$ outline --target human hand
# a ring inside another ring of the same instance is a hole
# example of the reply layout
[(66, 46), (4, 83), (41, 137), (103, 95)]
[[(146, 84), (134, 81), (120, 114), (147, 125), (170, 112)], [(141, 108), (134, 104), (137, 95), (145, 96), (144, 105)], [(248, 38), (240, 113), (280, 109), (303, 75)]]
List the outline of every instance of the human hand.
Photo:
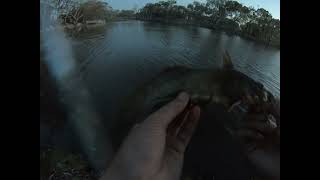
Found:
[[(259, 114), (250, 114), (248, 115), (243, 127), (238, 131), (237, 135), (242, 139), (248, 158), (262, 176), (268, 179), (280, 179), (280, 101), (277, 101), (272, 108), (271, 115), (266, 116)], [(277, 119), (273, 118), (277, 116)]]
[(180, 177), (183, 164), (184, 153), (194, 131), (200, 116), (200, 108), (197, 106), (193, 106), (187, 107), (189, 100), (189, 96), (185, 93), (180, 93), (177, 98), (149, 116), (148, 118), (141, 123), (133, 127), (129, 134), (121, 146), (119, 150), (106, 173), (101, 180), (120, 179), (151, 179), (155, 180), (159, 179), (174, 180), (178, 180)]

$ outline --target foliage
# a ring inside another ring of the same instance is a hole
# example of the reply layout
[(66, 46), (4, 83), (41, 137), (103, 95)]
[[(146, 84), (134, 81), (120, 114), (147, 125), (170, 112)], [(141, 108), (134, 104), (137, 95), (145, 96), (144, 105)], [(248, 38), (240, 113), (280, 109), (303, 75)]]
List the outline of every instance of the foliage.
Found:
[(188, 22), (192, 22), (198, 25), (200, 21), (202, 25), (213, 28), (235, 33), (254, 40), (261, 41), (267, 44), (280, 44), (280, 19), (274, 19), (268, 11), (262, 8), (256, 9), (244, 5), (236, 1), (228, 0), (209, 0), (205, 3), (202, 3), (195, 1), (185, 7), (176, 4), (176, 1), (170, 0), (165, 1), (160, 1), (156, 3), (147, 3), (137, 14), (137, 18), (145, 20), (157, 20), (176, 21), (176, 20)]
[(117, 18), (118, 17), (127, 18), (134, 18), (135, 16), (135, 11), (133, 10), (122, 10), (116, 13)]
[(112, 16), (112, 8), (105, 2), (97, 0), (90, 0), (86, 1), (78, 0), (50, 0), (54, 6), (59, 15), (59, 20), (64, 24), (71, 24), (75, 25), (79, 23), (84, 23), (89, 20), (105, 20)]
[(100, 1), (95, 0), (91, 0), (82, 4), (81, 4), (79, 8), (82, 10), (83, 14), (85, 20), (98, 20), (105, 19), (111, 10), (111, 8), (108, 4), (108, 3)]

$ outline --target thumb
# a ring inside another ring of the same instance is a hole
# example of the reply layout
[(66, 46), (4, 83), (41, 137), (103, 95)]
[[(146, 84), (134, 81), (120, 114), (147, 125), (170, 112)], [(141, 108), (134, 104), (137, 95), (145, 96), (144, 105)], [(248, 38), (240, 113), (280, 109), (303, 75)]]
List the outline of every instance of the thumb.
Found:
[(182, 92), (172, 101), (170, 102), (166, 105), (161, 108), (157, 111), (150, 115), (147, 121), (154, 121), (158, 123), (160, 123), (160, 125), (166, 128), (167, 128), (168, 124), (179, 114), (184, 110), (187, 105), (189, 101), (189, 96), (187, 93), (183, 92)]

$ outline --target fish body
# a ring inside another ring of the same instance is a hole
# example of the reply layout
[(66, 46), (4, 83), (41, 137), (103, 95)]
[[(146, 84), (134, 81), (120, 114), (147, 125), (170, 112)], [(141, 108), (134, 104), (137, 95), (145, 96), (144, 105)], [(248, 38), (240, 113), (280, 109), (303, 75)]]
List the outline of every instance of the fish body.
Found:
[[(223, 65), (221, 68), (201, 69), (194, 69), (183, 67), (170, 67), (161, 72), (154, 78), (144, 84), (139, 88), (128, 98), (123, 102), (124, 106), (120, 110), (116, 128), (113, 129), (116, 133), (115, 138), (123, 137), (133, 125), (142, 121), (150, 114), (158, 109), (170, 101), (174, 99), (179, 92), (184, 91), (190, 95), (192, 103), (197, 104), (204, 107), (208, 104), (214, 103), (223, 105), (226, 109), (230, 108), (233, 104), (247, 96), (257, 97), (262, 100), (271, 101), (274, 99), (273, 95), (265, 89), (261, 83), (255, 81), (248, 76), (234, 69), (229, 55), (226, 51), (223, 57)], [(119, 136), (119, 132), (123, 132), (123, 136)]]
[(243, 100), (257, 102), (261, 104), (269, 104), (276, 100), (271, 93), (267, 91), (261, 83), (255, 81), (246, 75), (234, 69), (230, 57), (226, 51), (223, 57), (223, 67), (212, 69), (193, 69), (182, 67), (172, 67), (168, 68), (146, 83), (139, 88), (123, 103), (124, 107), (120, 110), (117, 125), (113, 130), (112, 137), (114, 141), (114, 146), (117, 148), (132, 126), (144, 120), (147, 116), (175, 98), (179, 92), (184, 91), (190, 95), (191, 103), (198, 104), (201, 108), (201, 115), (198, 127), (190, 143), (185, 155), (184, 174), (207, 174), (214, 175), (220, 179), (249, 179), (252, 174), (251, 168), (245, 156), (242, 152), (239, 142), (233, 137), (232, 132), (241, 126), (241, 122), (249, 109), (244, 105)]

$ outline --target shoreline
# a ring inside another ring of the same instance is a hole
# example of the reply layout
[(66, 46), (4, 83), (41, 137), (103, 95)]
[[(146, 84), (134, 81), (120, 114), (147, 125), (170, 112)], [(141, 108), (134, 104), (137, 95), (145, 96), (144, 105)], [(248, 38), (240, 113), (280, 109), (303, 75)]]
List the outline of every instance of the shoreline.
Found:
[(231, 30), (226, 30), (220, 29), (208, 24), (206, 24), (202, 22), (198, 22), (175, 19), (175, 20), (154, 19), (132, 18), (123, 18), (119, 17), (114, 19), (107, 21), (103, 23), (91, 24), (84, 24), (80, 23), (76, 25), (70, 24), (51, 26), (43, 30), (40, 30), (40, 32), (45, 32), (52, 31), (58, 29), (62, 30), (69, 34), (74, 35), (77, 33), (81, 33), (89, 30), (90, 31), (95, 29), (102, 28), (106, 27), (108, 24), (116, 22), (129, 21), (135, 21), (159, 23), (167, 25), (170, 25), (189, 26), (206, 28), (214, 31), (226, 33), (229, 36), (237, 36), (243, 39), (254, 42), (261, 45), (268, 47), (280, 49), (280, 39), (279, 42), (272, 42), (268, 43), (262, 40), (257, 39), (248, 35), (244, 34), (241, 32), (235, 32)]
[(190, 26), (206, 28), (212, 30), (220, 32), (223, 32), (230, 36), (237, 36), (244, 39), (257, 43), (264, 45), (267, 47), (271, 47), (275, 48), (280, 49), (280, 42), (279, 40), (279, 44), (275, 42), (270, 42), (269, 44), (262, 40), (255, 39), (254, 37), (251, 37), (240, 32), (237, 32), (225, 30), (217, 28), (215, 28), (212, 26), (201, 22), (197, 23), (193, 21), (194, 22), (189, 22), (185, 20), (177, 20), (179, 19), (174, 20), (156, 19), (149, 19), (138, 18), (134, 19), (137, 20), (145, 22), (154, 22), (166, 24), (171, 25), (186, 25)]

